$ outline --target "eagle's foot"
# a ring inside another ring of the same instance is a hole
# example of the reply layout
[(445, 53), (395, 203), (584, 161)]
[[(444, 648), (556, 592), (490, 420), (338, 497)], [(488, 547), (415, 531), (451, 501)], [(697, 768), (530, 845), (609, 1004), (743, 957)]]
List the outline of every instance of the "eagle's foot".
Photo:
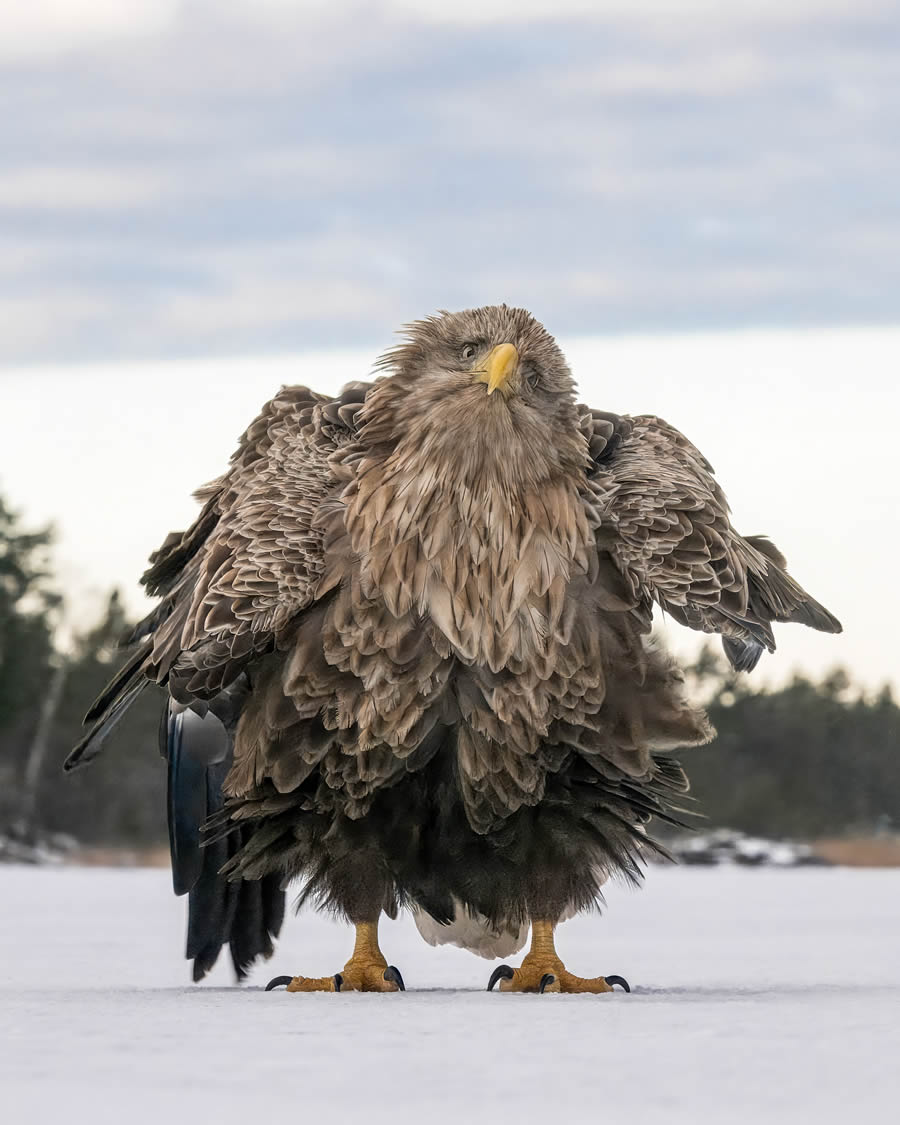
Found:
[(337, 976), (340, 982), (339, 991), (359, 991), (392, 992), (405, 990), (402, 977), (397, 969), (388, 965), (383, 956), (368, 960), (351, 958)]
[(388, 965), (383, 958), (371, 961), (351, 958), (340, 972), (329, 977), (311, 978), (299, 976), (284, 982), (288, 992), (315, 992), (320, 991), (339, 992), (344, 991), (389, 992), (403, 990), (403, 982), (398, 970)]
[[(500, 991), (514, 991), (534, 993), (553, 992), (578, 993), (610, 993), (613, 989), (606, 977), (582, 978), (568, 972), (558, 958), (539, 958), (528, 955), (518, 970), (506, 965), (499, 966), (491, 975), (487, 990), (491, 990), (499, 982)], [(614, 982), (620, 982), (622, 978), (614, 978)]]
[(516, 991), (534, 993), (552, 992), (575, 993), (605, 993), (613, 991), (613, 985), (618, 984), (627, 992), (631, 990), (624, 978), (618, 976), (587, 978), (579, 977), (569, 972), (555, 951), (553, 939), (553, 923), (534, 920), (532, 927), (532, 944), (519, 969), (513, 969), (507, 965), (501, 965), (492, 972), (487, 990), (492, 990), (499, 981), (500, 991)]
[(377, 945), (377, 923), (364, 923), (357, 925), (356, 942), (353, 954), (340, 972), (328, 977), (313, 978), (301, 977), (278, 977), (271, 981), (267, 987), (266, 991), (284, 984), (287, 992), (331, 992), (352, 991), (387, 992), (406, 991), (400, 971), (389, 965)]

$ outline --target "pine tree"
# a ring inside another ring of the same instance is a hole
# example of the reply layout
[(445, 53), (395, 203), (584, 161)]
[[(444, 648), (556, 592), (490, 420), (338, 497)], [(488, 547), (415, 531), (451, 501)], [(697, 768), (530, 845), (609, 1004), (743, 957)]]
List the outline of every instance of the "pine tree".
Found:
[(61, 770), (63, 759), (82, 734), (81, 721), (85, 711), (124, 658), (117, 645), (128, 624), (118, 591), (110, 596), (102, 619), (94, 628), (77, 638), (69, 661), (66, 682), (43, 767), (37, 803), (39, 820), (44, 829), (66, 832), (84, 843), (143, 846), (161, 844), (165, 838), (165, 767), (158, 751), (158, 732), (163, 699), (161, 691), (149, 685), (109, 739), (103, 755), (88, 768), (67, 776)]
[(52, 677), (54, 615), (62, 601), (52, 586), (49, 560), (52, 532), (49, 528), (26, 532), (19, 517), (0, 495), (0, 825), (16, 815), (27, 754), (40, 714), (38, 702)]

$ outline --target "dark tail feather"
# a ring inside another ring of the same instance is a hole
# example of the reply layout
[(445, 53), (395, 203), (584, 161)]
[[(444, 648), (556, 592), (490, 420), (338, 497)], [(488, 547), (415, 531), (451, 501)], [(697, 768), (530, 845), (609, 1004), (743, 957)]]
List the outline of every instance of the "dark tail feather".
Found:
[[(185, 956), (193, 961), (192, 974), (194, 981), (199, 981), (212, 969), (233, 926), (241, 888), (240, 883), (228, 883), (218, 873), (220, 866), (228, 859), (230, 840), (225, 838), (206, 848), (197, 847), (196, 852), (199, 870), (196, 880), (184, 891), (175, 893), (188, 893), (188, 923)], [(173, 855), (173, 881), (178, 877)]]
[(201, 828), (210, 814), (222, 805), (221, 786), (231, 758), (230, 738), (224, 725), (211, 713), (201, 716), (189, 710), (173, 714), (169, 709), (165, 732), (165, 745), (160, 747), (168, 762), (168, 785), (167, 808), (173, 886), (176, 896), (188, 893), (197, 883), (205, 866), (214, 857), (206, 855), (201, 847)]
[(85, 724), (104, 718), (108, 711), (117, 705), (123, 694), (127, 693), (141, 673), (141, 668), (150, 650), (150, 645), (142, 645), (104, 688), (91, 706), (83, 720)]
[(105, 740), (122, 719), (130, 706), (148, 683), (141, 672), (150, 647), (146, 645), (138, 649), (105, 687), (91, 706), (84, 719), (85, 724), (94, 723), (89, 731), (69, 754), (64, 763), (64, 770), (68, 772), (87, 764), (101, 752)]
[(723, 648), (731, 665), (736, 671), (745, 672), (750, 672), (756, 667), (762, 654), (765, 650), (764, 646), (753, 640), (744, 640), (723, 636), (722, 640)]
[[(238, 980), (244, 979), (248, 969), (259, 955), (268, 959), (274, 951), (273, 939), (280, 931), (285, 911), (285, 894), (281, 886), (281, 878), (278, 874), (266, 876), (256, 881), (243, 881), (236, 884), (239, 888), (240, 895), (229, 942), (232, 962)], [(248, 833), (244, 829), (241, 834), (244, 838)]]
[(88, 764), (101, 752), (105, 740), (122, 719), (133, 702), (150, 682), (142, 678), (129, 684), (112, 706), (75, 747), (64, 761), (63, 769), (67, 772)]
[(205, 843), (200, 832), (207, 819), (224, 807), (223, 784), (232, 760), (231, 738), (225, 726), (210, 712), (202, 718), (190, 710), (168, 717), (165, 752), (169, 763), (168, 813), (173, 882), (176, 894), (189, 894), (186, 956), (193, 961), (193, 980), (201, 980), (216, 962), (223, 945), (228, 945), (238, 979), (242, 979), (257, 956), (269, 957), (284, 918), (285, 898), (278, 876), (269, 876), (257, 882), (240, 881), (230, 882), (219, 873), (224, 864), (249, 840), (253, 827), (242, 826), (230, 835)]

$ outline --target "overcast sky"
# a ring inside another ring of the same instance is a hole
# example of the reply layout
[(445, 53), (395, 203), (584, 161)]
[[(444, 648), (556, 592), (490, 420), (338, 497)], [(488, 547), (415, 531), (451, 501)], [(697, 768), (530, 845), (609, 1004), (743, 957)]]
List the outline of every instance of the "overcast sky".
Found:
[(740, 529), (773, 534), (800, 580), (844, 620), (848, 632), (838, 640), (783, 628), (781, 652), (762, 674), (779, 678), (797, 663), (817, 671), (844, 660), (868, 685), (899, 678), (893, 560), (900, 556), (897, 420), (900, 323), (900, 13), (895, 0), (394, 0), (358, 4), (275, 0), (0, 0), (0, 491), (32, 524), (53, 519), (61, 532), (57, 556), (74, 623), (86, 623), (114, 582), (140, 607), (136, 583), (150, 549), (193, 518), (192, 489), (221, 471), (239, 433), (280, 383), (303, 381), (325, 392), (366, 373), (399, 324), (435, 310), (506, 301), (530, 307), (567, 348), (585, 400), (602, 409), (660, 412), (695, 440), (718, 468)]
[(900, 254), (900, 12), (895, 0), (401, 0), (365, 3), (217, 0), (4, 0), (0, 7), (0, 363), (276, 352), (311, 347), (371, 345), (391, 326), (434, 309), (505, 300), (534, 307), (560, 332), (577, 333), (762, 325), (880, 322), (896, 318)]

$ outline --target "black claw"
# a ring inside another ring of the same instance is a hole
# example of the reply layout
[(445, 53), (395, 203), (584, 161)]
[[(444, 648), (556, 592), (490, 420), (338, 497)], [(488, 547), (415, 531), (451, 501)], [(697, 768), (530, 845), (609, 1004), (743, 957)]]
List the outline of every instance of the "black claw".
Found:
[(627, 981), (622, 976), (616, 975), (609, 975), (604, 978), (608, 984), (612, 987), (619, 985), (625, 993), (630, 993), (631, 989)]
[(539, 987), (539, 993), (544, 993), (545, 989), (554, 983), (556, 979), (555, 975), (551, 973), (545, 973), (541, 979)]
[(335, 992), (340, 992), (343, 984), (343, 978), (340, 973), (336, 973), (333, 978), (334, 980)]
[(388, 966), (383, 973), (383, 979), (387, 982), (391, 982), (396, 983), (400, 991), (405, 991), (405, 985), (400, 971), (394, 966)]
[(278, 987), (290, 984), (293, 978), (290, 976), (278, 976), (269, 981), (265, 988), (266, 992), (273, 990)]
[(504, 964), (496, 968), (492, 973), (486, 990), (491, 991), (499, 979), (504, 979), (509, 980), (514, 978), (514, 970), (509, 966)]

